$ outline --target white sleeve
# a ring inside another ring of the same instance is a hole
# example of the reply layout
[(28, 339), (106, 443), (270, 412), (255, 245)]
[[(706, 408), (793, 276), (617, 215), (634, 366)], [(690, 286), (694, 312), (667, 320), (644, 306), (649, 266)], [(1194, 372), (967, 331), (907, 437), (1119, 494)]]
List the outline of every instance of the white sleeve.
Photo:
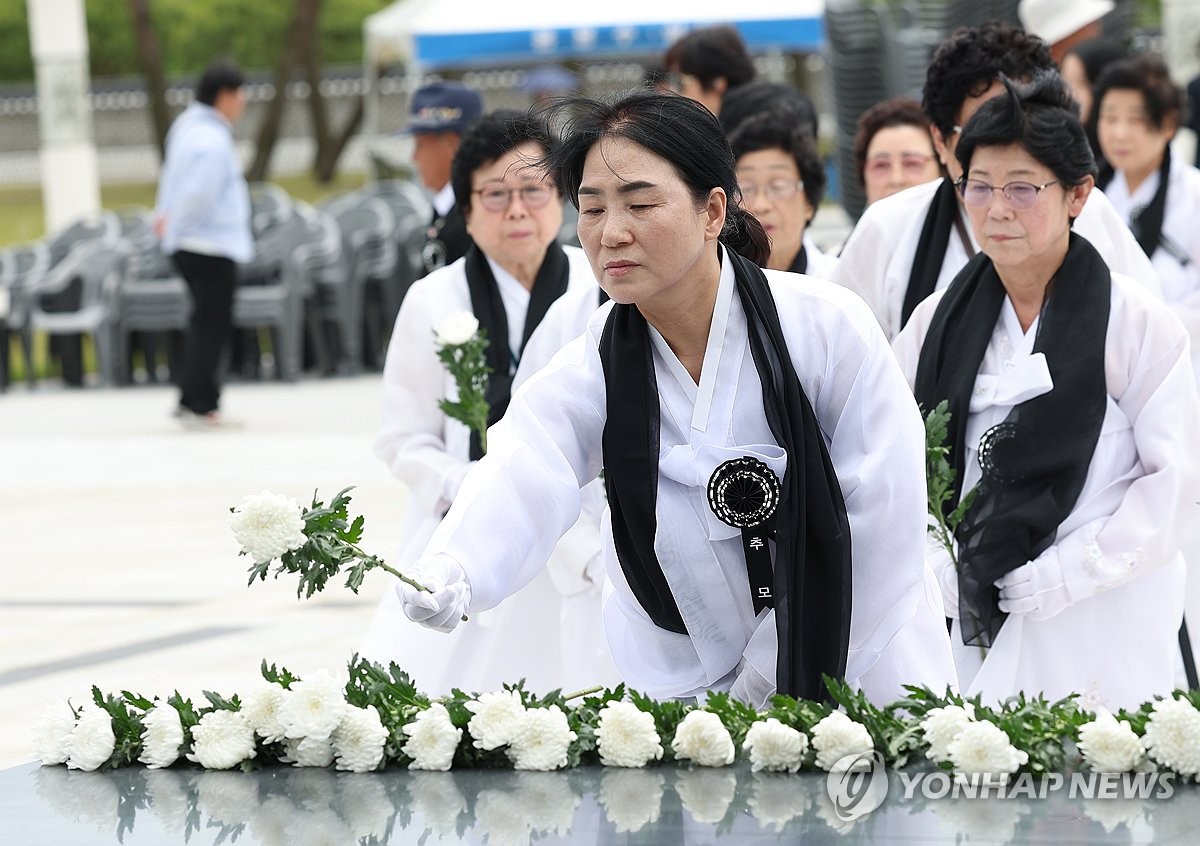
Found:
[(883, 226), (879, 216), (868, 207), (851, 232), (830, 274), (831, 280), (852, 291), (865, 301), (881, 325), (885, 325), (888, 318), (885, 281), (892, 251), (881, 247), (890, 238)]
[(560, 538), (580, 516), (581, 488), (599, 474), (601, 463), (601, 437), (605, 420), (604, 380), (594, 337), (590, 333), (572, 342), (516, 392), (503, 419), (489, 430), (489, 451), (467, 476), (450, 511), (432, 537), (424, 556), (445, 554), (462, 566), (472, 589), (471, 612), (489, 609), (528, 583), (544, 567)]
[(809, 396), (829, 444), (829, 453), (842, 489), (850, 525), (853, 560), (853, 614), (846, 679), (855, 679), (867, 669), (894, 634), (912, 618), (923, 586), (926, 513), (923, 425), (911, 392), (880, 328), (858, 302), (843, 312), (843, 320), (834, 340), (822, 386)]
[[(380, 430), (374, 445), (374, 452), (389, 468), (392, 474), (407, 485), (415, 501), (427, 504), (432, 513), (441, 514), (449, 507), (471, 463), (465, 457), (448, 452), (444, 433), (448, 422), (438, 403), (445, 395), (447, 380), (445, 369), (437, 357), (433, 336), (434, 316), (428, 286), (418, 283), (403, 300), (389, 344), (383, 376)], [(448, 280), (438, 279), (437, 283), (446, 284)]]
[(1188, 540), (1200, 515), (1200, 471), (1194, 439), (1200, 428), (1200, 407), (1191, 363), (1189, 341), (1181, 330), (1158, 325), (1145, 340), (1146, 350), (1116, 402), (1131, 422), (1141, 475), (1122, 478), (1098, 495), (1119, 495), (1119, 504), (1108, 516), (1088, 522), (1058, 540), (1042, 556), (1057, 556), (1071, 600), (1076, 602), (1127, 582), (1148, 569), (1168, 563)]
[(1107, 197), (1100, 189), (1094, 188), (1088, 197), (1083, 210), (1076, 220), (1073, 228), (1076, 233), (1085, 238), (1095, 247), (1111, 270), (1131, 277), (1142, 284), (1157, 296), (1161, 296), (1162, 288), (1161, 281), (1151, 262)]

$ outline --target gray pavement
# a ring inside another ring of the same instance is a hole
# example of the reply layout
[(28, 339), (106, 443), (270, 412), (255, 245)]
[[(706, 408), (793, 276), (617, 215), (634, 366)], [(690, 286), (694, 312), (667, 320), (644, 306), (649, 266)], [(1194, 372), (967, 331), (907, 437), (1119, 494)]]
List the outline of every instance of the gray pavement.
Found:
[(309, 502), (315, 488), (326, 498), (347, 485), (358, 485), (351, 508), (366, 516), (364, 548), (387, 558), (397, 549), (406, 493), (369, 451), (378, 420), (379, 375), (283, 384), (234, 384), (227, 389), (222, 408), (245, 425), (233, 430), (185, 431), (169, 416), (176, 394), (167, 387), (10, 390), (0, 397), (0, 667), (0, 769), (33, 759), (28, 730), (55, 697), (86, 698), (94, 683), (104, 690), (167, 696), (175, 689), (198, 698), (204, 689), (233, 694), (257, 679), (262, 658), (300, 672), (343, 666), (366, 630), (383, 585), (381, 574), (369, 575), (358, 597), (339, 584), (309, 600), (296, 600), (294, 577), (246, 586), (248, 564), (229, 531), (229, 507), (264, 488)]

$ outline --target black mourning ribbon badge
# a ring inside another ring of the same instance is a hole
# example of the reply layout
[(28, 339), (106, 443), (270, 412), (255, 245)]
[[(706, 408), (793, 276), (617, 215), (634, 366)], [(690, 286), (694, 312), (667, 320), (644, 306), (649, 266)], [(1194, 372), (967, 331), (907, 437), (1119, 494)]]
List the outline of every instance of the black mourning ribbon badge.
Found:
[(766, 608), (774, 608), (772, 563), (768, 541), (773, 535), (772, 522), (780, 503), (781, 487), (778, 477), (765, 463), (751, 456), (727, 460), (719, 465), (713, 473), (708, 484), (708, 496), (709, 504), (716, 517), (726, 524), (741, 530), (752, 598), (756, 615)]

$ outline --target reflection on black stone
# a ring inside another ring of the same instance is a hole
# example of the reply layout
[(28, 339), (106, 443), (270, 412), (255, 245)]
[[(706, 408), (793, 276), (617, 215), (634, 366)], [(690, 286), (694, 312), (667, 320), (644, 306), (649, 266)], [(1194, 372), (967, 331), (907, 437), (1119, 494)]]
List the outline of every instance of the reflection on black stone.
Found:
[(311, 843), (361, 844), (458, 842), (501, 844), (558, 843), (565, 844), (807, 842), (849, 844), (944, 842), (1024, 843), (1031, 840), (1088, 843), (1126, 843), (1152, 834), (1155, 843), (1189, 839), (1200, 816), (1200, 788), (1177, 783), (1171, 799), (1082, 799), (1060, 790), (1045, 799), (950, 799), (905, 798), (903, 781), (891, 772), (888, 797), (881, 807), (854, 820), (841, 820), (827, 792), (825, 775), (753, 773), (743, 763), (724, 769), (658, 767), (638, 770), (591, 767), (550, 773), (491, 770), (349, 774), (326, 769), (270, 768), (249, 773), (209, 771), (184, 766), (160, 771), (134, 768), (88, 774), (47, 766), (5, 773), (0, 785), (8, 793), (16, 775), (31, 780), (40, 807), (27, 808), (36, 830), (60, 835), (42, 842), (177, 842), (287, 845)]

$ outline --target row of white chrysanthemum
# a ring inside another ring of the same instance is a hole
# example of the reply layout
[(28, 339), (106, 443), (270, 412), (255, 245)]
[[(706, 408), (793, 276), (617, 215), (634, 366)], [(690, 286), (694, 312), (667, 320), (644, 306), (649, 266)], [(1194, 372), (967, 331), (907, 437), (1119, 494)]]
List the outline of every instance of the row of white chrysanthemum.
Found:
[[(318, 673), (285, 687), (264, 682), (241, 700), (239, 709), (215, 708), (203, 714), (192, 728), (189, 746), (178, 708), (160, 700), (140, 715), (141, 735), (119, 741), (110, 712), (90, 701), (77, 709), (65, 701), (54, 703), (33, 731), (35, 752), (41, 763), (88, 771), (115, 764), (118, 749), (135, 742), (138, 761), (152, 768), (169, 767), (182, 757), (209, 769), (229, 769), (255, 758), (263, 744), (281, 743), (280, 762), (366, 773), (383, 767), (389, 732), (375, 707), (355, 708), (345, 700), (343, 683), (329, 673)], [(1200, 712), (1188, 700), (1168, 698), (1154, 703), (1140, 738), (1128, 723), (1103, 711), (1078, 730), (1078, 747), (1084, 761), (1096, 772), (1123, 772), (1156, 766), (1195, 779), (1200, 772)], [(503, 750), (516, 770), (550, 771), (567, 766), (570, 746), (578, 738), (559, 706), (527, 707), (516, 690), (482, 694), (464, 705), (472, 714), (466, 729), (476, 750)], [(770, 717), (752, 723), (742, 745), (753, 771), (797, 772), (807, 761), (824, 770), (834, 770), (875, 748), (867, 727), (836, 710), (814, 724), (808, 734)], [(1005, 775), (1016, 772), (1029, 758), (995, 722), (977, 718), (972, 704), (931, 708), (919, 723), (926, 758), (965, 774)], [(600, 762), (606, 766), (641, 767), (663, 758), (664, 749), (653, 715), (629, 701), (609, 701), (600, 711), (595, 731)], [(406, 738), (401, 750), (412, 770), (449, 770), (464, 735), (443, 704), (436, 702), (417, 712), (401, 729)], [(698, 708), (687, 713), (677, 727), (670, 745), (675, 759), (709, 767), (730, 765), (737, 757), (732, 735), (717, 713)]]

